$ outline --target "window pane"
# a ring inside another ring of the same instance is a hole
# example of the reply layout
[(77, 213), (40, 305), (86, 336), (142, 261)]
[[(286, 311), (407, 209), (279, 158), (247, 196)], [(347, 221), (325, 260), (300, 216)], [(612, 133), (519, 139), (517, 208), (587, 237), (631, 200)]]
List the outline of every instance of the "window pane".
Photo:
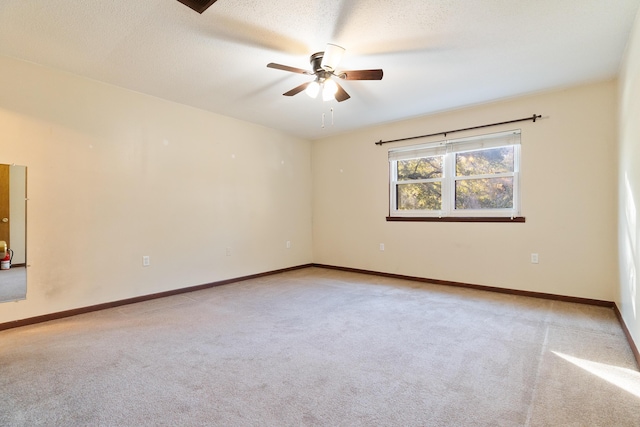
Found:
[(407, 180), (442, 178), (443, 156), (437, 156), (435, 157), (428, 157), (404, 160), (397, 161), (397, 181)]
[(456, 154), (456, 176), (466, 176), (492, 174), (514, 172), (514, 146), (507, 146), (495, 148), (461, 153)]
[(455, 186), (455, 209), (509, 209), (513, 208), (513, 177), (503, 177), (499, 178), (457, 180)]
[(440, 210), (442, 205), (441, 198), (441, 182), (430, 182), (428, 183), (406, 184), (401, 184), (397, 185), (397, 210)]

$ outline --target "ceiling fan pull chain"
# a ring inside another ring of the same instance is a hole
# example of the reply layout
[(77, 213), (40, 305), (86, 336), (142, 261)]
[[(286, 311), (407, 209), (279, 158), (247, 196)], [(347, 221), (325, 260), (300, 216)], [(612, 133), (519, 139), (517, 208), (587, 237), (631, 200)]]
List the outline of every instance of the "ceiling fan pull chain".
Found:
[(323, 128), (324, 130), (325, 126), (325, 114), (323, 111), (322, 116), (322, 121), (321, 128)]
[(331, 124), (333, 127), (334, 123), (334, 111), (332, 106), (331, 108)]

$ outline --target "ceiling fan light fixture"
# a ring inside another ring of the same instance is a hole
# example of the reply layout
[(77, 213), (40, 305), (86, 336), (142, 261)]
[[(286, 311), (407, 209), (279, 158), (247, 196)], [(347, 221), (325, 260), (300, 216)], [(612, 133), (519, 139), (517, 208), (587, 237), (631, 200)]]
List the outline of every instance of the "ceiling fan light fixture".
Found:
[(335, 99), (335, 94), (337, 93), (338, 89), (336, 82), (329, 78), (325, 80), (323, 87), (323, 101), (328, 101), (334, 99)]
[(293, 96), (305, 90), (309, 97), (316, 98), (321, 90), (324, 102), (334, 99), (338, 102), (342, 102), (350, 99), (350, 96), (338, 82), (334, 79), (355, 80), (381, 80), (383, 76), (383, 69), (349, 70), (335, 71), (345, 49), (339, 46), (329, 43), (327, 45), (326, 52), (317, 52), (311, 55), (309, 61), (311, 66), (311, 70), (307, 70), (275, 63), (269, 63), (266, 67), (304, 75), (315, 76), (314, 81), (301, 84), (282, 94), (285, 96)]
[(336, 69), (345, 51), (345, 48), (334, 44), (328, 43), (325, 49), (322, 59), (321, 66), (323, 69), (332, 71)]
[(305, 90), (305, 92), (308, 96), (312, 98), (316, 98), (320, 90), (320, 85), (317, 80), (315, 80), (309, 84)]

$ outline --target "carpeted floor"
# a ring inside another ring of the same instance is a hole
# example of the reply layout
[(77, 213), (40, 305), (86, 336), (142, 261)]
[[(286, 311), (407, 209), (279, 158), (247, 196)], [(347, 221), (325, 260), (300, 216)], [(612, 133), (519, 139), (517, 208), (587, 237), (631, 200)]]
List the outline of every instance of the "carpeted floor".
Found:
[(22, 266), (23, 267), (12, 267), (7, 270), (0, 270), (0, 302), (23, 300), (26, 296), (26, 267)]
[(0, 332), (0, 426), (303, 426), (640, 426), (640, 375), (625, 337), (611, 309), (412, 282), (316, 268), (309, 268), (195, 292)]

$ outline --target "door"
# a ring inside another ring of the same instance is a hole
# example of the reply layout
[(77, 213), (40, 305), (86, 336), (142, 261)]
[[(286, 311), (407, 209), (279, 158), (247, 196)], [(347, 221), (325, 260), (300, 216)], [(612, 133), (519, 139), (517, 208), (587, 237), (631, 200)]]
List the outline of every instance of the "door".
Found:
[(10, 217), (10, 206), (9, 202), (10, 186), (10, 165), (0, 165), (0, 241), (4, 240), (10, 249), (10, 225), (9, 221)]

